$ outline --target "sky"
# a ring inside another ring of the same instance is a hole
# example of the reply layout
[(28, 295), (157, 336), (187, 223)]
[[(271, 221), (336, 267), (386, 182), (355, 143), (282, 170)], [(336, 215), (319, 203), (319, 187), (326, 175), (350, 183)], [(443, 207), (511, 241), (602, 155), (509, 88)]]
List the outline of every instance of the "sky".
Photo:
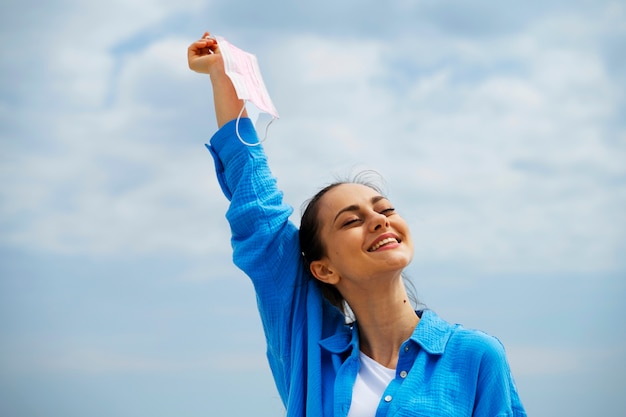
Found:
[(447, 320), (494, 335), (504, 343), (522, 402), (533, 417), (623, 415), (626, 403), (626, 127), (626, 3), (618, 1), (528, 1), (520, 3), (467, 0), (316, 1), (308, 2), (113, 0), (107, 2), (7, 0), (0, 7), (0, 415), (8, 417), (284, 416), (265, 358), (265, 345), (251, 284), (231, 262), (230, 237), (224, 214), (228, 206), (215, 179), (212, 159), (204, 147), (216, 129), (209, 78), (187, 70), (186, 47), (207, 30), (256, 55), (280, 119), (271, 125), (264, 149), (297, 225), (303, 202), (325, 184), (367, 168), (382, 174), (391, 200), (410, 225), (417, 250), (408, 271), (421, 302)]

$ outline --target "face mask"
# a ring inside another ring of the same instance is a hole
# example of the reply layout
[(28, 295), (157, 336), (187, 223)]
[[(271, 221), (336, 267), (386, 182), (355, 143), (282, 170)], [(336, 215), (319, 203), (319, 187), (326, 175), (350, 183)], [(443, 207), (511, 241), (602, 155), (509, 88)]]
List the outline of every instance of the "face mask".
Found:
[(266, 126), (266, 135), (269, 124), (279, 117), (277, 110), (274, 106), (263, 81), (256, 56), (250, 53), (244, 51), (231, 44), (222, 37), (214, 36), (217, 42), (221, 53), (223, 57), (225, 71), (231, 80), (235, 89), (238, 98), (244, 101), (244, 105), (237, 119), (237, 135), (244, 144), (252, 146), (260, 144), (262, 141), (256, 144), (250, 144), (244, 141), (240, 136), (238, 130), (238, 123), (247, 102), (252, 102), (260, 112), (267, 113), (273, 118)]

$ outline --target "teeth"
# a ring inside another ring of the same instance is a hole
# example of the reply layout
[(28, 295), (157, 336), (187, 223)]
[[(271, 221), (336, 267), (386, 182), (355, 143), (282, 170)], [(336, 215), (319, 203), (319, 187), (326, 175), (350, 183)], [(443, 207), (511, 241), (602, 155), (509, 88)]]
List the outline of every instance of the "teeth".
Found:
[(368, 250), (371, 252), (374, 251), (383, 246), (390, 243), (397, 243), (398, 241), (394, 238), (387, 238), (380, 241), (378, 242)]

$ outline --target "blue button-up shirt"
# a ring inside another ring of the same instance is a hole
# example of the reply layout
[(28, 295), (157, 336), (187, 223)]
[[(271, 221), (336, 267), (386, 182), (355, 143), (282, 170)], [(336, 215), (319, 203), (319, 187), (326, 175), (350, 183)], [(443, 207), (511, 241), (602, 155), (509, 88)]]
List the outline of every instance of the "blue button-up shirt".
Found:
[[(347, 416), (352, 396), (352, 390), (359, 368), (358, 324), (346, 324), (344, 316), (322, 296), (318, 283), (310, 274), (301, 257), (297, 228), (288, 220), (293, 208), (285, 204), (267, 163), (267, 158), (261, 146), (250, 147), (241, 143), (236, 134), (236, 122), (232, 121), (223, 126), (213, 137), (208, 147), (214, 158), (218, 181), (230, 204), (226, 216), (231, 226), (234, 263), (251, 278), (257, 295), (257, 302), (267, 342), (267, 356), (277, 388), (289, 417)], [(378, 407), (377, 416), (526, 417), (512, 378), (502, 345), (494, 338), (483, 333), (447, 323), (430, 310), (420, 312), (421, 319), (413, 334), (401, 347), (395, 379), (388, 386)], [(244, 118), (239, 121), (238, 133), (248, 144), (258, 141), (252, 122)]]

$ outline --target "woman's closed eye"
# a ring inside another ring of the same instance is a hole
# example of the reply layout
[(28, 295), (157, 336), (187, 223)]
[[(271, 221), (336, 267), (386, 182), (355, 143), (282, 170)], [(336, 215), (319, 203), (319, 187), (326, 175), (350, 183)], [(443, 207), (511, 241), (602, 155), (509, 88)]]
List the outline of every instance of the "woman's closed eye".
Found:
[[(351, 217), (342, 223), (342, 227), (346, 227), (354, 225), (363, 220), (359, 217)], [(391, 215), (395, 214), (395, 208), (390, 207), (381, 210), (377, 213), (387, 216), (387, 217)]]
[(356, 218), (351, 218), (347, 220), (343, 223), (343, 227), (347, 227), (348, 226), (353, 225), (361, 220), (360, 218), (354, 217)]

